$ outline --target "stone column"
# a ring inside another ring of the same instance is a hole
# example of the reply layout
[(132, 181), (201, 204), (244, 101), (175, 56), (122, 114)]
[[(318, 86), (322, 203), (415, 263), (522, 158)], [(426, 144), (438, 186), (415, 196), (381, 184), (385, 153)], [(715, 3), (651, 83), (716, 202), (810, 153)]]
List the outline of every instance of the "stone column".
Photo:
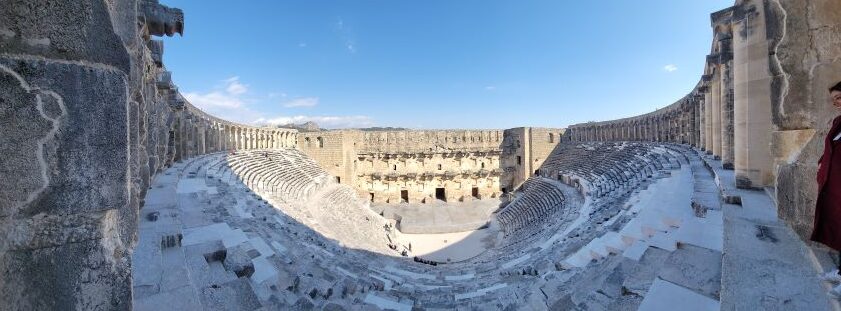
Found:
[(248, 138), (249, 144), (249, 149), (258, 149), (257, 145), (258, 139), (257, 134), (255, 129), (250, 128), (248, 131), (249, 139)]
[[(706, 92), (698, 95), (699, 99), (698, 100), (698, 147), (705, 151), (707, 150), (707, 122), (710, 122), (707, 118)], [(701, 88), (706, 89), (705, 86)]]
[(246, 150), (250, 150), (254, 148), (253, 146), (254, 139), (252, 131), (250, 128), (245, 128), (244, 131), (245, 148)]
[(660, 141), (661, 129), (660, 122), (659, 118), (655, 117), (654, 120), (653, 124), (654, 126), (654, 134), (653, 141), (658, 142), (656, 141)]
[(766, 37), (766, 25), (762, 15), (749, 13), (734, 24), (733, 52), (734, 116), (734, 163), (736, 186), (742, 188), (749, 188), (769, 186), (774, 184), (774, 169), (771, 148), (772, 133), (774, 129), (771, 118), (772, 114), (771, 87), (772, 76), (768, 68), (769, 61), (768, 56), (769, 46)]
[(245, 150), (244, 135), (244, 130), (240, 127), (236, 127), (235, 133), (236, 145), (236, 149), (239, 150)]
[(176, 132), (177, 139), (176, 142), (176, 161), (182, 160), (186, 158), (186, 142), (187, 138), (186, 134), (187, 132), (186, 111), (181, 111), (177, 113), (177, 117), (178, 128)]
[(722, 149), (721, 144), (722, 140), (721, 139), (722, 128), (721, 119), (721, 85), (720, 70), (716, 68), (714, 76), (711, 82), (710, 94), (711, 102), (711, 123), (712, 127), (710, 132), (712, 137), (712, 153), (716, 158), (720, 158)]
[(207, 145), (207, 126), (204, 121), (200, 121), (197, 127), (199, 136), (198, 140), (199, 144), (197, 154), (201, 155), (206, 153)]
[[(708, 154), (712, 154), (713, 146), (713, 134), (712, 136), (713, 128), (713, 117), (712, 119), (713, 111), (713, 107), (712, 91), (711, 82), (707, 82), (708, 85), (705, 87), (704, 94), (704, 114), (705, 136), (705, 150)], [(712, 78), (711, 74), (709, 77)]]
[(701, 120), (702, 113), (701, 109), (702, 105), (698, 98), (693, 95), (693, 99), (691, 103), (693, 108), (694, 118), (694, 125), (695, 123), (694, 129), (692, 133), (694, 141), (692, 145), (697, 148), (701, 148), (702, 142), (703, 132), (703, 128)]
[(733, 140), (734, 136), (733, 107), (733, 98), (732, 94), (733, 90), (731, 65), (733, 60), (728, 60), (730, 53), (729, 51), (730, 39), (726, 39), (719, 42), (723, 47), (722, 55), (721, 76), (721, 128), (721, 151), (722, 165), (724, 169), (733, 169), (734, 159)]
[(182, 159), (187, 159), (192, 157), (192, 150), (193, 138), (194, 140), (193, 134), (194, 130), (190, 112), (185, 110), (184, 113), (184, 125), (183, 132), (184, 130), (183, 139), (183, 144), (184, 150)]
[(657, 134), (656, 129), (657, 131), (656, 122), (656, 118), (653, 117), (649, 117), (648, 125), (648, 129), (649, 135), (648, 141), (656, 141)]
[(250, 150), (251, 148), (251, 142), (250, 129), (246, 128), (243, 128), (242, 133), (243, 145), (243, 149), (246, 150)]

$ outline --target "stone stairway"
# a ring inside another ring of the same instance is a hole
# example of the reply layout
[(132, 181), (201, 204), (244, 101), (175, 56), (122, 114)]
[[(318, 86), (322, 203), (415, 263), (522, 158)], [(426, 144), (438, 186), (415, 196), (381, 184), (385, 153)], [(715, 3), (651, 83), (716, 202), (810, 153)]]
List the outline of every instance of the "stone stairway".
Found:
[(723, 169), (720, 161), (716, 160), (709, 156), (702, 156), (706, 166), (714, 175), (722, 195), (722, 208), (724, 219), (724, 239), (722, 265), (722, 278), (721, 309), (726, 310), (742, 310), (751, 309), (774, 310), (840, 310), (838, 301), (829, 297), (827, 291), (828, 287), (817, 278), (823, 271), (813, 251), (796, 235), (794, 231), (778, 218), (775, 204), (765, 191), (741, 189), (736, 188), (733, 171)]

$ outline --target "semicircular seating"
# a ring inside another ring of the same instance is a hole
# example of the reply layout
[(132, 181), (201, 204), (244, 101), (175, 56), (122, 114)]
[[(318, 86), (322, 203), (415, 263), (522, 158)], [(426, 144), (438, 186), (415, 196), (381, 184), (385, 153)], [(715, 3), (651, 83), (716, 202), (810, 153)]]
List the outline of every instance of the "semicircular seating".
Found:
[[(634, 224), (634, 214), (624, 212), (631, 198), (659, 178), (688, 162), (690, 152), (683, 146), (639, 143), (572, 143), (559, 145), (540, 169), (541, 175), (530, 178), (516, 191), (513, 200), (494, 215), (502, 234), (485, 252), (465, 261), (432, 265), (399, 256), (406, 247), (391, 222), (374, 213), (352, 188), (334, 182), (327, 172), (299, 150), (285, 149), (241, 151), (234, 154), (212, 154), (187, 160), (179, 165), (179, 179), (205, 179), (209, 189), (215, 187), (215, 194), (200, 194), (195, 200), (218, 203), (216, 209), (205, 209), (203, 213), (228, 220), (205, 227), (220, 227), (230, 237), (220, 237), (221, 247), (233, 259), (240, 254), (251, 254), (243, 261), (250, 269), (229, 271), (228, 259), (222, 260), (224, 267), (216, 268), (214, 261), (204, 259), (189, 266), (199, 275), (190, 279), (196, 289), (212, 286), (211, 278), (228, 280), (218, 286), (231, 289), (238, 276), (229, 276), (233, 271), (241, 274), (253, 270), (247, 286), (238, 285), (236, 292), (252, 297), (264, 307), (285, 309), (310, 305), (314, 308), (323, 308), (331, 304), (343, 305), (370, 304), (385, 309), (497, 309), (518, 304), (523, 296), (533, 292), (548, 282), (563, 288), (605, 267), (587, 264), (591, 261), (613, 262), (607, 246), (597, 247), (592, 245), (613, 245), (617, 230)], [(203, 229), (184, 225), (185, 257), (195, 256), (197, 247), (217, 247), (196, 243), (196, 234)], [(543, 288), (550, 293), (559, 290)]]

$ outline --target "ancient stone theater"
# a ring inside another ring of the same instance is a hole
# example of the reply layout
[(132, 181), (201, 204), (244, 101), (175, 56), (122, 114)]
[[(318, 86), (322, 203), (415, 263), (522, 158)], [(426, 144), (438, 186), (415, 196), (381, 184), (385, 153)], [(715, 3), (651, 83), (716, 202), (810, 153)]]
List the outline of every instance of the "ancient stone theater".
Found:
[(649, 113), (628, 118), (544, 128), (408, 130), (308, 130), (235, 123), (198, 109), (179, 91), (163, 61), (163, 36), (184, 35), (184, 12), (152, 0), (5, 0), (0, 7), (0, 310), (723, 310), (839, 310), (839, 301), (821, 275), (837, 267), (837, 253), (810, 241), (818, 189), (815, 176), (834, 112), (826, 89), (841, 79), (841, 2), (834, 0), (736, 0), (732, 7), (709, 14), (713, 39), (701, 76), (684, 98)]

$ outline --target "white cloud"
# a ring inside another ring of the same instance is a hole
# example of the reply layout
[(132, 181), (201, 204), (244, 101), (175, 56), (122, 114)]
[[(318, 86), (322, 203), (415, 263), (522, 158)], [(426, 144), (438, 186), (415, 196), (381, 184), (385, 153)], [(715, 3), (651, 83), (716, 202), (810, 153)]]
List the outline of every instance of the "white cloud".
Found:
[(307, 47), (307, 43), (303, 42), (299, 42), (301, 43), (298, 43), (298, 47), (301, 48)]
[(248, 90), (248, 86), (240, 82), (239, 77), (235, 76), (224, 80), (212, 90), (204, 93), (200, 92), (186, 92), (182, 93), (185, 99), (193, 105), (202, 110), (212, 115), (231, 121), (243, 123), (254, 119), (260, 117), (259, 113), (249, 109), (248, 104), (249, 100), (244, 97)]
[[(371, 117), (358, 115), (354, 116), (304, 116), (306, 115), (267, 117), (269, 113), (252, 110), (251, 106), (256, 103), (253, 97), (246, 97), (249, 91), (247, 85), (240, 82), (239, 77), (235, 76), (224, 80), (212, 90), (207, 92), (186, 92), (182, 93), (185, 99), (198, 108), (214, 116), (227, 120), (244, 124), (263, 125), (283, 125), (291, 123), (301, 123), (312, 121), (317, 123), (324, 128), (352, 128), (373, 126)], [(284, 102), (284, 107), (312, 107), (318, 105), (319, 97), (303, 97)], [(267, 94), (261, 98), (286, 98), (288, 94), (275, 92)]]
[(304, 107), (313, 107), (319, 104), (319, 98), (317, 97), (306, 97), (304, 98), (300, 98), (294, 99), (283, 104), (283, 106), (287, 108)]
[(678, 70), (678, 67), (676, 65), (672, 64), (665, 65), (663, 69), (667, 72), (673, 72)]
[(311, 116), (300, 115), (296, 116), (279, 116), (271, 118), (260, 118), (252, 122), (257, 125), (285, 125), (293, 123), (298, 124), (313, 121), (323, 128), (350, 128), (369, 127), (373, 125), (373, 120), (368, 116), (357, 115), (355, 116)]
[(351, 53), (355, 53), (357, 49), (356, 43), (352, 29), (345, 24), (343, 18), (339, 17), (336, 23), (336, 30), (346, 49)]
[(217, 91), (213, 91), (208, 93), (202, 94), (203, 93), (189, 92), (183, 93), (183, 96), (191, 103), (195, 106), (201, 109), (208, 109), (216, 107), (227, 108), (238, 108), (243, 106), (244, 104), (243, 100), (237, 96)]
[(200, 109), (227, 108), (239, 108), (244, 106), (245, 102), (241, 96), (248, 91), (247, 85), (240, 83), (238, 75), (221, 81), (224, 83), (222, 87), (218, 87), (214, 90), (207, 93), (189, 92), (182, 93), (187, 100)]
[(491, 91), (496, 90), (496, 87), (494, 86), (485, 86), (484, 89), (488, 91)]
[(239, 76), (235, 76), (223, 81), (227, 84), (225, 88), (226, 92), (232, 95), (238, 95), (246, 93), (248, 90), (248, 86), (243, 84), (239, 82)]

